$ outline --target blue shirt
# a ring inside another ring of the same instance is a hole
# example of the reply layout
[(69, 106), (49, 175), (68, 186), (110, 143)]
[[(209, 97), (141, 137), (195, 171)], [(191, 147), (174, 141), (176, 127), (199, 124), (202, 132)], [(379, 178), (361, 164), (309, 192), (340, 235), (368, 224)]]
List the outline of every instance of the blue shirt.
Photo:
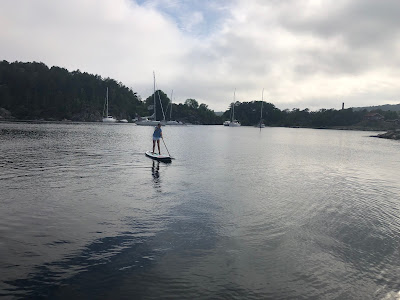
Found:
[(156, 126), (153, 134), (153, 137), (157, 138), (161, 138), (161, 132), (162, 132), (161, 128), (158, 128), (158, 126)]

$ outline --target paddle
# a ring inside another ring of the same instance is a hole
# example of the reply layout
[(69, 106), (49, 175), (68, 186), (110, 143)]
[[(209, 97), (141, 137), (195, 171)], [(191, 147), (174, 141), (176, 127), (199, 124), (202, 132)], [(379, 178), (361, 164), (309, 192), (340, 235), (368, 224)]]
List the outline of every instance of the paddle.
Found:
[(163, 142), (168, 153), (171, 159), (173, 159), (170, 154), (167, 147), (165, 142), (163, 138), (162, 136), (162, 138)]

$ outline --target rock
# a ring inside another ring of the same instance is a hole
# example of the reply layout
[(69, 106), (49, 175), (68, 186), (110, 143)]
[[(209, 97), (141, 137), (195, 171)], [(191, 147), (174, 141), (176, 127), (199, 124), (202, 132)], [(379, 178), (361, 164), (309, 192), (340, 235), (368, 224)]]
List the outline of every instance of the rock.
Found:
[(71, 119), (73, 121), (95, 122), (101, 121), (102, 119), (102, 117), (100, 113), (96, 111), (93, 111), (88, 109), (72, 116)]
[(11, 112), (3, 108), (0, 108), (0, 119), (12, 119), (14, 118), (11, 113)]
[(400, 140), (400, 129), (395, 129), (397, 130), (392, 130), (382, 134), (378, 134), (377, 137), (382, 138), (398, 140)]

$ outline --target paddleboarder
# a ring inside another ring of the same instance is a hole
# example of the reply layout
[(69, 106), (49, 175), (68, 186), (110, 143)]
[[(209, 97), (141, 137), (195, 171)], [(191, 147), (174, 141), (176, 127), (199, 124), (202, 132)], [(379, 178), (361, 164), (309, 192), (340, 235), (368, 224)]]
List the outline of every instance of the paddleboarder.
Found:
[(153, 152), (151, 153), (154, 153), (155, 149), (155, 144), (157, 140), (158, 151), (159, 149), (159, 154), (161, 154), (160, 149), (160, 139), (162, 138), (162, 134), (161, 123), (158, 123), (158, 124), (155, 128), (153, 135)]

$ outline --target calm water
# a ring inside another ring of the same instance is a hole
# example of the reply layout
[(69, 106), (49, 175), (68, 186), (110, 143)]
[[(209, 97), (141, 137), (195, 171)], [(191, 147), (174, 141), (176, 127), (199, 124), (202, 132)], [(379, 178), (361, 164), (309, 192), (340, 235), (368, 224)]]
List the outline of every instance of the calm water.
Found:
[(274, 128), (234, 128), (215, 126), (164, 127), (164, 137), (171, 155), (177, 158), (170, 164), (156, 163), (143, 155), (151, 146), (152, 128), (121, 124), (0, 124), (0, 295), (6, 298), (97, 299), (347, 299), (400, 299), (400, 142), (371, 138), (369, 132)]

